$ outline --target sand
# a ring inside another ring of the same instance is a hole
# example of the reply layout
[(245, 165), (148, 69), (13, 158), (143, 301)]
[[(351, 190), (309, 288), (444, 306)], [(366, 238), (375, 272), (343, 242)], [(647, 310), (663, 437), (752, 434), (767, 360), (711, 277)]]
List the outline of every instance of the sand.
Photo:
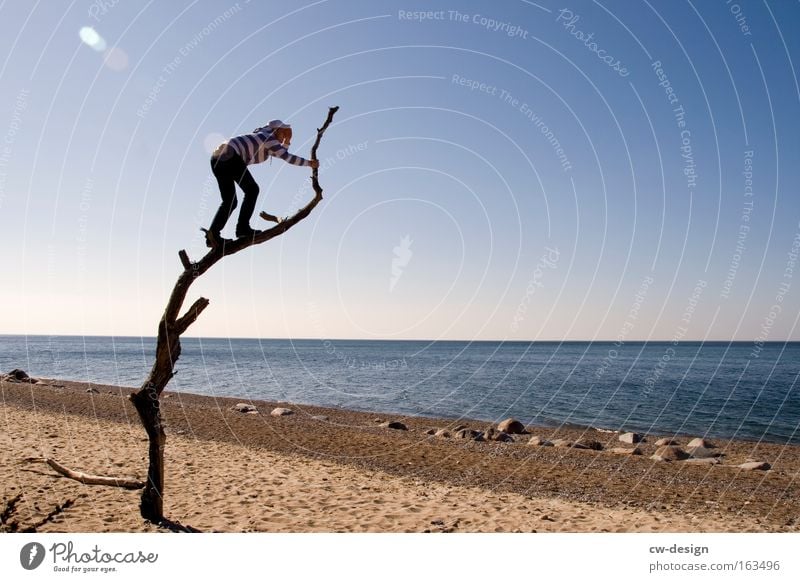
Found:
[[(260, 413), (247, 415), (230, 409), (238, 400), (166, 392), (163, 407), (167, 427), (165, 513), (171, 519), (204, 531), (239, 532), (800, 532), (800, 447), (742, 441), (716, 441), (723, 463), (714, 466), (650, 460), (658, 435), (648, 435), (642, 456), (616, 455), (607, 449), (623, 446), (617, 434), (573, 427), (527, 429), (544, 438), (592, 438), (605, 445), (602, 451), (527, 446), (530, 435), (517, 435), (515, 443), (491, 443), (439, 438), (425, 434), (427, 429), (464, 425), (483, 430), (485, 422), (414, 418), (278, 403), (252, 402)], [(0, 512), (5, 508), (4, 531), (34, 528), (40, 532), (143, 532), (160, 531), (138, 514), (139, 491), (87, 485), (59, 476), (44, 464), (22, 461), (32, 457), (51, 457), (77, 471), (110, 476), (145, 478), (147, 466), (147, 440), (124, 388), (88, 385), (47, 379), (35, 384), (0, 382)], [(770, 471), (742, 471), (735, 466), (750, 459), (772, 463)], [(276, 406), (290, 407), (295, 414), (275, 418), (268, 413)], [(379, 421), (405, 422), (407, 431), (382, 428)], [(676, 437), (685, 445), (688, 436)]]

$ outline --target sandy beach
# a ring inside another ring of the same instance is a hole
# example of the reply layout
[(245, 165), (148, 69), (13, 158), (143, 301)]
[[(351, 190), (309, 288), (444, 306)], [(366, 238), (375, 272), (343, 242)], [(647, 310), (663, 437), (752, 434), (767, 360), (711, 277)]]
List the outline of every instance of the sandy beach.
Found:
[[(671, 436), (685, 447), (693, 435), (650, 435), (638, 445), (620, 443), (618, 433), (571, 427), (550, 428), (526, 427), (529, 434), (513, 435), (514, 442), (482, 442), (428, 434), (433, 429), (487, 429), (488, 422), (403, 417), (292, 404), (209, 397), (166, 392), (162, 399), (167, 432), (165, 512), (169, 518), (203, 531), (233, 532), (800, 532), (800, 446), (712, 439), (719, 463), (652, 460), (659, 437)], [(127, 397), (131, 389), (42, 379), (38, 383), (0, 382), (0, 488), (3, 531), (76, 532), (148, 532), (160, 529), (141, 519), (138, 511), (139, 491), (81, 484), (56, 474), (46, 464), (25, 462), (24, 458), (49, 457), (77, 471), (109, 476), (143, 479), (147, 468), (147, 438)], [(530, 445), (533, 435), (549, 440), (598, 441), (603, 451)], [(748, 471), (737, 466), (748, 461), (767, 461), (772, 469)], [(255, 405), (257, 413), (243, 413), (233, 409), (238, 402)], [(274, 407), (290, 408), (294, 414), (272, 417)], [(407, 431), (380, 426), (390, 421), (402, 422)], [(639, 447), (641, 456), (611, 452)]]

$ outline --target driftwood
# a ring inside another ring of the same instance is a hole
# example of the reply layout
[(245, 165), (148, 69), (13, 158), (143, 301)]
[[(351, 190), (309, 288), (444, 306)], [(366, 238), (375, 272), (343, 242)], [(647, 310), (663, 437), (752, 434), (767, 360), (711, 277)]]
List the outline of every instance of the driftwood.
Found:
[(132, 479), (98, 476), (72, 470), (62, 465), (53, 459), (41, 457), (24, 458), (24, 462), (32, 463), (37, 462), (45, 463), (58, 473), (66, 477), (77, 481), (84, 484), (95, 485), (114, 486), (129, 489), (140, 489), (146, 486), (144, 482)]
[[(234, 241), (223, 241), (211, 249), (200, 261), (192, 262), (184, 250), (178, 252), (183, 269), (175, 284), (158, 327), (155, 362), (142, 387), (130, 396), (149, 438), (149, 466), (147, 480), (141, 498), (140, 510), (142, 517), (158, 524), (169, 522), (163, 516), (164, 466), (164, 451), (166, 439), (160, 409), (160, 395), (175, 373), (174, 367), (181, 353), (180, 337), (210, 304), (208, 299), (200, 297), (180, 316), (181, 309), (188, 291), (193, 282), (224, 257), (241, 251), (248, 247), (265, 242), (283, 234), (306, 217), (322, 199), (322, 189), (318, 181), (318, 168), (312, 168), (312, 185), (315, 195), (309, 203), (293, 215), (284, 219), (275, 226), (259, 233), (251, 238), (241, 238)], [(317, 131), (316, 139), (311, 150), (311, 160), (317, 160), (317, 152), (322, 136), (332, 121), (338, 107), (330, 107), (325, 123)]]

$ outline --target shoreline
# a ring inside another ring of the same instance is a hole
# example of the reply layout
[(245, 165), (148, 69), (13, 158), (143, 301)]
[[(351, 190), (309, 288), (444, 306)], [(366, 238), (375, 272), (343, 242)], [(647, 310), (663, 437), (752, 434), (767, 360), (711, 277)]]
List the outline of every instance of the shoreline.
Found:
[[(714, 440), (723, 463), (715, 465), (650, 460), (659, 435), (648, 435), (640, 456), (614, 454), (611, 448), (625, 448), (616, 434), (583, 427), (529, 427), (531, 434), (514, 436), (517, 442), (479, 442), (426, 435), (431, 428), (485, 430), (488, 422), (414, 417), (275, 402), (168, 392), (161, 396), (167, 434), (166, 514), (175, 520), (217, 531), (800, 531), (800, 446), (738, 440)], [(46, 523), (40, 531), (150, 531), (138, 515), (138, 493), (82, 485), (50, 474), (46, 467), (21, 468), (16, 457), (51, 455), (76, 470), (117, 476), (146, 474), (146, 437), (127, 395), (134, 389), (44, 379), (38, 384), (0, 382), (7, 452), (0, 463), (4, 475), (3, 504), (18, 491), (34, 491), (48, 500), (66, 495), (55, 490), (66, 488), (81, 500), (112, 498), (126, 504), (111, 511), (108, 523), (88, 520), (90, 530), (79, 529), (80, 518), (64, 530), (62, 522)], [(259, 491), (253, 503), (265, 520), (243, 521), (238, 505), (217, 490), (232, 486), (220, 474), (245, 483), (237, 496), (248, 500), (248, 490)], [(546, 439), (595, 440), (605, 449), (598, 451), (528, 445), (534, 434)], [(307, 523), (292, 521), (291, 514), (258, 503), (259, 498), (277, 496), (308, 517)], [(336, 490), (322, 507), (316, 498), (330, 486), (326, 473), (342, 476), (341, 486), (359, 484), (354, 497), (345, 490)], [(209, 494), (215, 498), (213, 515), (199, 515), (186, 496)], [(376, 499), (377, 514), (367, 509), (354, 516), (343, 509), (365, 496)], [(217, 475), (192, 494), (176, 483), (186, 478), (185, 472), (205, 479)], [(770, 471), (744, 471), (735, 466), (749, 459), (770, 462)], [(256, 405), (258, 414), (244, 414), (231, 409), (240, 402)], [(444, 516), (465, 511), (457, 525), (431, 517), (438, 512)], [(458, 503), (440, 499), (431, 506), (431, 491), (444, 491)], [(292, 408), (293, 415), (277, 417), (269, 415), (274, 407)], [(371, 518), (390, 506), (392, 518), (372, 523)], [(394, 430), (379, 425), (391, 421), (403, 422), (409, 430)], [(545, 518), (531, 523), (535, 507), (545, 507)], [(209, 473), (191, 468), (204, 463), (218, 468)], [(311, 493), (302, 485), (310, 481), (320, 485)], [(553, 518), (553, 512), (582, 519)], [(288, 522), (275, 523), (276, 511)], [(82, 449), (100, 448), (87, 457)], [(337, 517), (332, 521), (324, 516), (331, 510)], [(297, 481), (294, 472), (306, 475)]]
[[(617, 353), (608, 345), (580, 342), (576, 346), (549, 344), (453, 344), (401, 343), (385, 345), (368, 341), (335, 342), (271, 340), (187, 339), (181, 358), (180, 374), (167, 388), (204, 394), (276, 400), (389, 414), (440, 416), (448, 418), (471, 417), (488, 422), (512, 413), (524, 422), (550, 428), (569, 422), (567, 426), (687, 435), (703, 434), (713, 438), (800, 445), (799, 413), (789, 379), (800, 344), (778, 343), (751, 363), (748, 345), (723, 343), (720, 348), (687, 342), (678, 354), (665, 353), (655, 344), (628, 345)], [(152, 362), (148, 339), (94, 339), (46, 338), (31, 336), (5, 340), (7, 368), (19, 365), (36, 376), (139, 387)]]
[[(281, 405), (288, 405), (323, 411), (340, 411), (360, 414), (393, 417), (401, 419), (414, 419), (443, 424), (463, 424), (487, 426), (498, 421), (493, 419), (474, 417), (411, 415), (392, 411), (361, 408), (347, 408), (299, 402), (276, 401), (264, 399), (251, 399), (245, 396), (231, 396), (227, 395), (213, 396), (200, 393), (166, 390), (161, 398), (178, 396), (238, 402), (259, 403), (276, 406)], [(717, 433), (708, 433), (704, 435), (688, 432), (649, 431), (642, 429), (631, 428), (629, 432), (634, 432), (664, 437), (684, 438), (688, 440), (702, 436), (706, 438), (722, 441), (734, 441), (740, 443), (749, 443), (753, 445), (766, 444), (781, 446), (800, 447), (800, 443), (784, 442), (763, 437), (759, 438), (743, 436), (730, 437)], [(593, 431), (601, 433), (617, 433), (627, 432), (604, 426), (581, 425), (577, 423), (563, 422), (553, 419), (548, 422), (525, 425), (529, 428), (541, 431), (556, 431), (560, 429), (579, 432)], [(43, 384), (56, 383), (86, 387), (96, 387), (100, 389), (120, 389), (128, 393), (138, 390), (139, 386), (116, 385), (74, 380), (37, 377)]]

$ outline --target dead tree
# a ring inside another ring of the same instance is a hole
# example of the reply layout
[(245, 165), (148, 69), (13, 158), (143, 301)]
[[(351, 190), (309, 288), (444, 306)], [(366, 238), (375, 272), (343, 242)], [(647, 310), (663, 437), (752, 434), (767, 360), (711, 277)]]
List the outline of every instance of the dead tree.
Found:
[[(316, 195), (307, 205), (275, 226), (252, 237), (223, 242), (213, 248), (199, 261), (192, 262), (184, 250), (179, 251), (179, 256), (184, 269), (177, 279), (158, 327), (155, 361), (147, 378), (140, 389), (130, 396), (149, 438), (149, 466), (147, 479), (142, 493), (140, 508), (142, 517), (156, 524), (165, 522), (163, 511), (165, 433), (160, 409), (160, 396), (175, 373), (174, 369), (181, 353), (180, 337), (197, 319), (210, 302), (201, 296), (181, 315), (182, 307), (188, 291), (194, 281), (224, 257), (265, 242), (283, 234), (306, 217), (322, 199), (322, 189), (318, 181), (318, 169), (314, 168), (312, 172), (312, 187)], [(316, 139), (311, 150), (311, 160), (317, 160), (317, 149), (324, 133), (332, 121), (338, 107), (330, 107), (325, 123), (317, 131)]]

